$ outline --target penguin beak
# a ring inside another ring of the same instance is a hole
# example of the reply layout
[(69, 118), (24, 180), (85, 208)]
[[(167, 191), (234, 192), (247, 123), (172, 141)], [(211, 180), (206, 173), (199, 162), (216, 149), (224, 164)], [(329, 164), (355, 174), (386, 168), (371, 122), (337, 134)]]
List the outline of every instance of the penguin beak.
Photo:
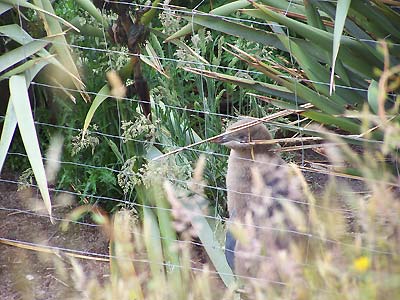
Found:
[(227, 135), (220, 136), (210, 141), (213, 143), (222, 144), (222, 145), (226, 144), (230, 142), (243, 143), (249, 143), (249, 139), (247, 137), (235, 136), (230, 135), (226, 134)]
[(220, 136), (210, 141), (213, 143), (219, 144), (223, 144), (229, 141), (228, 136), (226, 136), (228, 135)]

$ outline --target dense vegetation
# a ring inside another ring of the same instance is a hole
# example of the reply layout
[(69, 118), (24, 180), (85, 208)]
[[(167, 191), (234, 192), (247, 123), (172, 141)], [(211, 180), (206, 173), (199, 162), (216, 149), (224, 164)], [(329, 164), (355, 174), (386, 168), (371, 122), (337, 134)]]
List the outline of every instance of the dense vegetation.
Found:
[[(40, 151), (51, 149), (55, 136), (62, 136), (64, 147), (61, 156), (55, 158), (62, 163), (56, 179), (51, 182), (51, 189), (72, 191), (84, 204), (99, 204), (109, 212), (133, 202), (143, 226), (134, 225), (162, 239), (148, 238), (143, 240), (150, 262), (166, 262), (186, 267), (172, 271), (151, 264), (150, 284), (139, 284), (134, 265), (124, 271), (120, 261), (115, 261), (116, 276), (121, 282), (114, 293), (131, 293), (140, 299), (145, 294), (155, 298), (182, 297), (193, 292), (193, 297), (218, 298), (211, 290), (215, 287), (207, 273), (191, 276), (189, 266), (190, 249), (171, 250), (170, 244), (177, 234), (169, 208), (175, 197), (185, 203), (184, 211), (198, 212), (200, 216), (188, 221), (207, 229), (198, 235), (213, 263), (225, 283), (232, 282), (232, 277), (219, 248), (221, 217), (226, 216), (225, 199), (224, 184), (227, 151), (211, 143), (203, 143), (158, 160), (153, 159), (169, 152), (219, 134), (229, 121), (240, 115), (265, 118), (270, 129), (279, 138), (292, 137), (300, 143), (299, 137), (321, 138), (342, 146), (327, 152), (333, 168), (327, 173), (364, 178), (370, 194), (368, 201), (359, 196), (349, 197), (351, 187), (336, 191), (336, 181), (332, 180), (324, 195), (317, 200), (310, 194), (310, 206), (337, 208), (342, 204), (331, 199), (345, 198), (346, 206), (352, 208), (356, 234), (343, 233), (346, 221), (341, 213), (329, 214), (319, 211), (312, 218), (314, 233), (325, 253), (299, 272), (311, 284), (296, 297), (306, 299), (312, 295), (335, 299), (345, 295), (349, 298), (394, 297), (399, 290), (399, 228), (398, 219), (399, 203), (393, 187), (398, 187), (397, 169), (399, 138), (398, 100), (400, 53), (400, 17), (397, 4), (390, 1), (300, 1), (202, 1), (199, 5), (192, 1), (153, 1), (152, 8), (143, 1), (129, 1), (131, 5), (104, 1), (41, 1), (0, 1), (1, 27), (0, 84), (10, 93), (2, 95), (3, 114), (4, 118), (0, 154), (2, 165), (8, 151), (8, 167), (22, 173), (21, 181), (38, 186), (49, 209), (50, 204), (45, 173)], [(113, 240), (116, 254), (131, 256), (133, 250), (124, 248), (130, 241), (121, 235), (128, 225), (127, 214), (121, 212), (114, 222), (121, 222)], [(268, 284), (267, 292), (286, 299), (292, 289)], [(206, 164), (201, 169), (202, 178), (191, 177), (201, 153), (206, 154)], [(203, 216), (204, 201), (215, 220), (209, 223)], [(178, 231), (182, 239), (193, 238)], [(152, 210), (147, 207), (161, 207), (167, 210)], [(357, 145), (358, 154), (348, 145)], [(19, 133), (12, 136), (18, 123)], [(193, 281), (197, 288), (188, 290)]]

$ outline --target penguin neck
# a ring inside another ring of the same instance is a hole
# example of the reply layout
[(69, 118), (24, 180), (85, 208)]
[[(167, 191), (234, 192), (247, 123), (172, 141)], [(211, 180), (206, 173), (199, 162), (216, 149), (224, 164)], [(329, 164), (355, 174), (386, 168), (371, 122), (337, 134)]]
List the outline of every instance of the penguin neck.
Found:
[(268, 156), (274, 155), (272, 151), (269, 150), (273, 149), (269, 146), (260, 144), (258, 145), (254, 145), (250, 148), (235, 149), (231, 149), (231, 155), (242, 158), (254, 160), (255, 156), (261, 155), (270, 155)]

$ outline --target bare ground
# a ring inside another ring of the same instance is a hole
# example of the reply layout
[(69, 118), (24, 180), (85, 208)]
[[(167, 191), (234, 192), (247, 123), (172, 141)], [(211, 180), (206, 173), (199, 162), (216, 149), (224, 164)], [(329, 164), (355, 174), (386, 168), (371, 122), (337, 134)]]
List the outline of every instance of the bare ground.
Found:
[[(79, 251), (100, 253), (106, 255), (108, 254), (108, 243), (107, 239), (97, 226), (73, 225), (64, 233), (60, 228), (59, 220), (53, 226), (43, 210), (35, 212), (44, 216), (41, 216), (19, 212), (18, 210), (32, 210), (32, 198), (29, 205), (16, 190), (17, 188), (15, 184), (0, 182), (0, 237), (4, 241), (17, 241), (21, 243), (32, 243), (60, 248), (74, 249)], [(61, 254), (57, 255), (21, 248), (0, 243), (0, 276), (1, 280), (0, 289), (0, 298), (4, 300), (19, 299), (62, 299), (76, 291), (73, 282), (66, 272), (71, 270), (72, 266), (69, 258)], [(109, 275), (109, 266), (107, 262), (83, 259), (77, 259), (87, 276), (93, 276), (100, 280)], [(54, 207), (54, 217), (63, 218), (73, 207)]]

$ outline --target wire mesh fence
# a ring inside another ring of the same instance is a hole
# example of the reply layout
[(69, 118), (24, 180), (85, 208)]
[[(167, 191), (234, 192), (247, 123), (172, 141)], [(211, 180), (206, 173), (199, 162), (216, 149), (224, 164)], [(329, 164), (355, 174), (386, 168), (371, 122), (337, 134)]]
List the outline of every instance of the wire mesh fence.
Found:
[[(240, 74), (245, 78), (253, 76), (265, 76), (263, 72), (245, 68), (238, 68), (231, 64), (223, 65), (209, 62), (205, 59), (187, 60), (171, 56), (149, 55), (128, 52), (127, 49), (116, 49), (106, 38), (107, 28), (102, 27), (104, 38), (94, 46), (83, 46), (72, 42), (68, 44), (72, 51), (79, 51), (88, 56), (106, 55), (108, 68), (115, 69), (117, 64), (109, 57), (137, 58), (157, 61), (172, 68), (178, 68), (183, 65), (195, 68), (198, 75), (191, 75), (200, 82), (198, 96), (192, 102), (199, 102), (198, 106), (181, 105), (160, 101), (152, 94), (151, 105), (156, 117), (163, 117), (159, 111), (168, 111), (163, 115), (181, 114), (200, 122), (204, 131), (180, 140), (175, 144), (172, 138), (168, 139), (156, 134), (150, 138), (142, 136), (134, 137), (124, 136), (121, 127), (124, 116), (122, 105), (139, 104), (145, 102), (135, 97), (120, 97), (110, 105), (117, 113), (113, 122), (118, 122), (118, 134), (108, 126), (84, 132), (102, 141), (111, 140), (119, 152), (123, 153), (126, 144), (154, 147), (157, 151), (144, 161), (158, 161), (160, 157), (172, 157), (177, 167), (183, 169), (189, 164), (193, 167), (201, 154), (212, 164), (216, 158), (225, 163), (230, 156), (227, 152), (203, 142), (218, 135), (222, 125), (216, 128), (209, 118), (237, 121), (240, 117), (238, 113), (230, 112), (222, 112), (217, 109), (210, 110), (210, 102), (206, 95), (204, 82), (210, 78), (206, 76), (206, 71), (216, 71)], [(386, 189), (399, 187), (398, 182), (390, 181), (384, 176), (380, 179), (372, 179), (336, 171), (334, 163), (329, 156), (319, 156), (320, 162), (313, 162), (314, 158), (307, 159), (306, 150), (331, 146), (341, 148), (341, 142), (330, 140), (320, 142), (308, 141), (304, 134), (305, 123), (311, 121), (300, 114), (303, 102), (295, 89), (294, 98), (296, 109), (275, 109), (276, 117), (268, 118), (264, 123), (273, 129), (287, 126), (289, 122), (298, 131), (294, 136), (296, 148), (283, 146), (276, 152), (283, 153), (285, 147), (301, 152), (301, 159), (296, 161), (298, 167), (303, 173), (318, 176), (322, 174), (337, 181), (337, 187), (343, 184), (343, 190), (336, 191), (341, 197), (359, 199), (374, 196), (376, 186), (382, 186)], [(337, 248), (347, 248), (370, 255), (379, 255), (395, 257), (399, 254), (389, 250), (373, 240), (361, 245), (354, 241), (365, 234), (361, 231), (351, 232), (346, 230), (338, 239), (332, 238), (328, 234), (319, 232), (317, 227), (307, 230), (299, 230), (271, 225), (267, 226), (225, 218), (216, 203), (213, 214), (202, 210), (184, 211), (190, 219), (202, 217), (214, 226), (213, 239), (220, 240), (211, 246), (221, 252), (225, 251), (240, 254), (240, 250), (225, 249), (217, 230), (238, 227), (248, 231), (258, 231), (275, 232), (289, 238), (304, 237), (309, 244), (315, 241)], [(148, 209), (158, 215), (160, 211), (174, 215), (174, 206), (160, 206), (158, 202), (140, 202), (132, 196), (133, 191), (119, 193), (120, 197), (110, 196), (106, 194), (97, 194), (95, 189), (90, 192), (55, 184), (49, 187), (53, 199), (58, 195), (67, 194), (83, 201), (98, 202), (129, 207), (138, 211)], [(39, 248), (78, 257), (91, 257), (96, 259), (109, 261), (113, 259), (126, 260), (148, 265), (157, 264), (167, 269), (186, 268), (198, 273), (205, 272), (205, 268), (177, 264), (167, 261), (161, 262), (97, 252), (77, 248), (68, 248), (46, 243), (8, 238), (7, 235), (0, 238), (2, 242), (8, 245), (22, 245), (27, 249)], [(205, 181), (194, 181), (192, 177), (180, 178), (169, 176), (168, 172), (158, 177), (162, 181), (169, 181), (178, 189), (193, 193), (193, 185), (202, 191), (208, 191), (207, 196), (218, 194), (220, 205), (225, 206), (227, 192), (244, 196), (243, 200), (261, 196), (252, 192), (246, 193), (226, 188), (224, 181), (219, 181), (209, 178)], [(349, 215), (351, 219), (359, 218), (361, 208), (356, 200), (354, 206), (338, 206), (336, 201), (302, 201), (263, 194), (263, 198), (283, 204), (288, 203), (305, 207), (323, 215), (334, 214)], [(219, 16), (194, 9), (188, 10), (175, 5), (163, 4), (155, 8), (172, 17), (185, 16), (205, 16), (264, 29), (278, 27), (291, 38), (288, 27), (268, 22), (261, 22), (250, 18)], [(124, 175), (123, 162), (102, 164), (101, 160), (92, 163), (80, 162), (79, 158), (68, 155), (72, 160), (62, 158), (58, 160), (42, 157), (43, 162), (50, 161), (60, 165), (61, 171), (65, 167), (74, 168), (74, 173), (84, 174), (91, 170), (102, 170), (109, 171), (117, 182), (118, 176)], [(34, 109), (36, 131), (56, 130), (63, 136), (79, 136), (82, 132), (82, 127), (48, 122), (40, 119), (40, 112)], [(30, 87), (33, 92), (33, 101), (39, 101), (34, 93), (41, 89), (49, 90), (54, 93), (77, 94), (81, 91), (76, 88), (64, 87), (57, 83), (44, 83), (38, 80), (33, 80)], [(5, 217), (1, 222), (6, 224), (8, 217), (15, 214), (35, 216), (41, 218), (51, 218), (41, 210), (27, 209), (23, 207), (17, 207), (11, 202), (0, 207)], [(295, 86), (311, 84), (327, 88), (332, 83), (308, 79), (299, 72), (294, 75), (290, 73), (279, 77), (294, 82)], [(208, 270), (209, 274), (221, 276), (232, 276), (243, 279), (251, 279), (275, 285), (289, 286), (293, 283), (276, 280)], [(205, 246), (203, 240), (172, 238), (159, 234), (150, 237), (173, 243), (201, 247)], [(88, 227), (102, 227), (93, 223), (61, 216), (54, 216), (55, 224), (72, 223), (84, 230)], [(2, 176), (0, 183), (16, 189), (20, 185), (36, 190), (38, 186), (33, 182), (27, 182)], [(368, 97), (368, 87), (336, 84), (336, 90), (344, 89), (349, 90), (364, 98)], [(345, 134), (341, 132), (331, 134), (338, 138), (346, 137), (361, 142), (372, 141), (363, 134)], [(19, 151), (8, 150), (8, 160), (26, 159), (27, 155)], [(108, 1), (112, 3), (135, 8), (151, 8), (152, 6), (120, 1)], [(310, 262), (308, 251), (302, 266), (317, 269), (321, 267), (317, 262)], [(259, 108), (264, 109), (264, 114), (258, 115), (253, 120), (262, 120), (271, 107), (260, 100)], [(254, 252), (252, 256), (262, 261), (273, 260), (277, 257)], [(85, 90), (90, 97), (109, 97), (109, 94), (103, 94), (97, 90)], [(293, 54), (289, 51), (288, 66), (294, 69), (299, 69)], [(277, 162), (260, 162), (265, 168), (280, 166)], [(308, 286), (308, 289), (337, 294), (335, 290), (321, 289)], [(367, 45), (374, 45), (379, 42), (373, 39), (361, 39)], [(351, 188), (352, 180), (361, 182), (355, 192)], [(385, 142), (373, 139), (374, 146), (381, 147)], [(146, 238), (146, 234), (138, 230), (130, 233)], [(326, 135), (326, 130), (312, 129), (322, 136)], [(281, 112), (286, 112), (291, 119), (283, 119)], [(44, 42), (47, 39), (34, 38), (28, 40)], [(254, 158), (238, 158), (241, 160), (251, 162)], [(164, 130), (157, 123), (154, 130)], [(289, 13), (291, 1), (284, 14)], [(205, 194), (198, 193), (203, 199), (207, 198)], [(316, 179), (323, 181), (322, 185), (326, 184), (327, 180)], [(52, 41), (52, 45), (57, 45), (58, 41)], [(163, 123), (165, 118), (156, 120)], [(393, 47), (400, 45), (392, 42)], [(325, 1), (331, 3), (338, 3), (335, 1)], [(323, 197), (323, 193), (315, 197)], [(205, 1), (200, 1), (197, 7)], [(27, 36), (21, 36), (22, 41)]]

